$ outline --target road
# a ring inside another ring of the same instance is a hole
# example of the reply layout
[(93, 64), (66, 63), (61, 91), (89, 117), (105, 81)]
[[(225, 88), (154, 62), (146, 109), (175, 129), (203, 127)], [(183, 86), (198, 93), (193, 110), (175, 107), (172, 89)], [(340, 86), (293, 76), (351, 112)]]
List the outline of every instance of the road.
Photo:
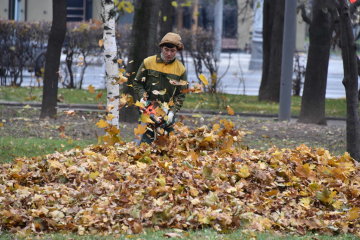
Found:
[[(248, 67), (250, 60), (250, 54), (244, 53), (232, 53), (230, 56), (229, 53), (222, 53), (220, 63), (218, 76), (222, 76), (227, 68), (229, 69), (220, 81), (220, 91), (225, 93), (251, 95), (258, 95), (258, 92), (261, 80), (261, 70), (253, 71), (255, 70), (249, 70)], [(345, 90), (342, 84), (343, 72), (341, 56), (331, 56), (329, 64), (327, 89), (326, 94), (326, 98), (345, 98)], [(105, 88), (104, 72), (104, 68), (101, 57), (97, 61), (97, 63), (88, 67), (85, 74), (85, 80), (82, 88), (87, 88), (87, 86), (92, 85), (97, 88)], [(194, 65), (191, 58), (186, 58), (185, 62), (188, 72), (188, 80), (191, 82), (197, 82), (197, 80), (194, 69)], [(24, 86), (34, 84), (34, 79), (31, 80), (29, 76), (25, 74)], [(306, 66), (306, 55), (301, 55), (301, 65)], [(75, 73), (79, 76), (80, 69), (75, 69)], [(204, 74), (209, 78), (209, 74), (205, 72)]]

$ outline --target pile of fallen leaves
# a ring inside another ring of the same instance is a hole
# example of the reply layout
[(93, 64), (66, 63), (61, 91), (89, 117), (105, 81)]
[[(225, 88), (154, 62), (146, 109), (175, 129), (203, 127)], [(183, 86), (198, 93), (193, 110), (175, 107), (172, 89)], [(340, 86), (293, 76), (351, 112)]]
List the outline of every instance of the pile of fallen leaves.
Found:
[(244, 148), (241, 144), (241, 139), (245, 132), (236, 130), (230, 121), (223, 120), (210, 128), (206, 126), (191, 131), (185, 126), (178, 124), (176, 133), (168, 138), (159, 138), (157, 147), (147, 145), (135, 146), (132, 142), (119, 146), (93, 146), (82, 150), (74, 149), (65, 153), (57, 153), (41, 157), (16, 159), (13, 164), (3, 164), (0, 168), (0, 228), (4, 230), (30, 232), (69, 231), (83, 234), (140, 233), (145, 228), (169, 228), (192, 229), (210, 226), (221, 232), (237, 228), (259, 231), (270, 230), (282, 232), (294, 232), (302, 234), (311, 231), (334, 233), (349, 233), (360, 234), (360, 169), (347, 154), (338, 157), (332, 156), (325, 149), (312, 149), (304, 145), (291, 149), (272, 148), (265, 151)]

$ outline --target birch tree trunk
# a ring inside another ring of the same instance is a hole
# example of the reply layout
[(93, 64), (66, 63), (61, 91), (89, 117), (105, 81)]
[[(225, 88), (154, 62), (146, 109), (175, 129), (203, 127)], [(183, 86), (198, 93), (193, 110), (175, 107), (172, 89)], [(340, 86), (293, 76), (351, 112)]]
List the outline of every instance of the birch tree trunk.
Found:
[(104, 26), (103, 35), (104, 56), (105, 66), (105, 73), (107, 93), (107, 112), (112, 115), (111, 118), (107, 118), (110, 125), (116, 126), (119, 130), (119, 84), (117, 83), (118, 75), (117, 54), (117, 50), (115, 34), (115, 8), (113, 0), (102, 0), (103, 18), (103, 28)]

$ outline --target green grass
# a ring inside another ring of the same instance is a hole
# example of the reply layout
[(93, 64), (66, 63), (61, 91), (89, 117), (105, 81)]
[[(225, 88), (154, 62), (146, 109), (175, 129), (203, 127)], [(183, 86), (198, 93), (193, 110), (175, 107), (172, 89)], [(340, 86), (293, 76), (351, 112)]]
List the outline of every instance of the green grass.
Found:
[[(170, 238), (173, 239), (202, 240), (223, 240), (246, 239), (269, 240), (310, 240), (314, 239), (321, 240), (355, 240), (360, 238), (353, 235), (341, 234), (343, 235), (332, 236), (313, 234), (308, 234), (304, 236), (293, 235), (289, 234), (285, 235), (281, 235), (274, 233), (243, 233), (239, 230), (226, 234), (222, 234), (215, 231), (211, 229), (207, 229), (194, 231), (184, 232), (179, 233), (171, 229), (166, 230), (154, 231), (150, 230), (143, 234), (133, 235), (123, 235), (103, 236), (89, 235), (81, 236), (74, 234), (63, 234), (59, 233), (53, 234), (46, 234), (32, 237), (29, 239), (66, 240), (70, 239), (77, 240), (128, 240), (132, 239), (139, 240), (153, 240), (170, 239), (165, 236), (166, 233), (175, 233), (179, 234), (182, 238), (178, 237)], [(7, 240), (14, 239), (14, 234), (0, 234), (0, 240)], [(17, 239), (20, 239), (17, 235)]]
[[(279, 107), (278, 103), (266, 102), (260, 102), (257, 100), (257, 96), (233, 95), (229, 94), (218, 94), (214, 95), (202, 93), (203, 94), (187, 94), (183, 108), (186, 109), (196, 110), (200, 109), (205, 110), (212, 110), (226, 112), (226, 106), (229, 105), (235, 112), (242, 113), (275, 114), (277, 116)], [(59, 97), (63, 103), (72, 104), (98, 104), (99, 102), (106, 103), (106, 90), (97, 90), (94, 94), (86, 90), (72, 89), (60, 89), (59, 91)], [(41, 102), (42, 88), (18, 87), (0, 87), (0, 100), (10, 101), (25, 102), (29, 101), (36, 102)], [(326, 117), (346, 117), (346, 99), (326, 99)], [(299, 116), (301, 105), (301, 97), (292, 97), (291, 108), (291, 112), (293, 116)], [(97, 100), (96, 95), (101, 92), (103, 93), (102, 97)]]
[[(235, 112), (244, 113), (271, 114), (277, 115), (279, 110), (279, 104), (271, 102), (262, 102), (258, 101), (258, 97), (256, 96), (237, 95), (225, 94), (209, 95), (211, 94), (188, 94), (185, 101), (184, 106), (185, 109), (196, 109), (217, 110), (221, 111), (226, 112), (226, 106), (228, 105), (233, 108)], [(346, 114), (346, 99), (326, 99), (326, 116), (331, 117), (341, 117), (345, 118)], [(293, 96), (291, 102), (291, 112), (293, 116), (297, 116), (300, 114), (301, 104), (301, 97)]]
[[(106, 97), (105, 90), (96, 90), (95, 93), (91, 93), (87, 90), (72, 89), (68, 89), (58, 88), (58, 96), (59, 100), (63, 103), (72, 104), (96, 104), (100, 102), (106, 102)], [(6, 101), (23, 102), (41, 102), (42, 98), (42, 88), (36, 87), (6, 87), (0, 86), (0, 100)], [(99, 92), (103, 92), (104, 93), (99, 100), (96, 97)]]
[(0, 163), (10, 162), (14, 158), (26, 156), (27, 157), (32, 157), (52, 153), (56, 151), (65, 151), (77, 147), (84, 147), (96, 142), (88, 141), (82, 141), (74, 140), (70, 141), (65, 139), (52, 139), (30, 138), (15, 138), (7, 136), (5, 137), (0, 137)]

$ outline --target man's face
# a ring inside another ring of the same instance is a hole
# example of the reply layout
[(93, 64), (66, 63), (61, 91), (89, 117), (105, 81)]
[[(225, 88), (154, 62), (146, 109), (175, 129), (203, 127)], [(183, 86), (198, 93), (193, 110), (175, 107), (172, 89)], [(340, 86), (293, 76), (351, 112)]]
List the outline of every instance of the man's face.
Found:
[(168, 62), (172, 61), (175, 57), (177, 52), (177, 48), (175, 47), (171, 48), (164, 46), (161, 49), (161, 53), (163, 58), (165, 59), (162, 59), (166, 62)]

